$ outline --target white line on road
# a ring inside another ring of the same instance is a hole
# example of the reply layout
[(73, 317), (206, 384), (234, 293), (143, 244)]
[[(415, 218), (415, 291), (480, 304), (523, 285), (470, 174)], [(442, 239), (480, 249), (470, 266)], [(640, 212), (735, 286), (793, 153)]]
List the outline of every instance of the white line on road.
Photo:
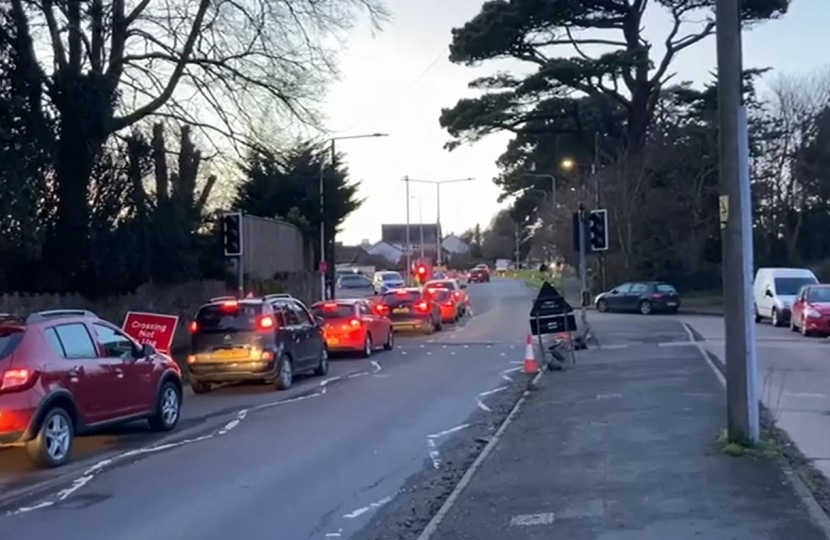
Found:
[(529, 526), (548, 525), (553, 523), (555, 519), (555, 514), (551, 512), (546, 513), (519, 515), (512, 517), (510, 525), (513, 526)]
[(483, 397), (497, 393), (505, 390), (509, 387), (505, 386), (503, 386), (494, 389), (479, 393), (479, 397)]
[(338, 538), (342, 536), (342, 528), (335, 532), (331, 533), (327, 533), (326, 532), (325, 537), (330, 538)]
[(476, 398), (476, 403), (479, 409), (480, 409), (486, 412), (492, 412), (492, 409), (491, 409), (482, 401), (480, 399)]
[(435, 439), (449, 435), (456, 432), (460, 431), (469, 427), (471, 425), (466, 423), (440, 432), (435, 434), (428, 435), (428, 439)]
[(693, 341), (683, 341), (681, 342), (666, 342), (658, 343), (658, 347), (670, 347), (691, 346), (697, 346), (697, 342)]
[(440, 453), (437, 448), (437, 445), (434, 439), (427, 437), (427, 446), (428, 454), (435, 470), (440, 469), (441, 461), (440, 457)]
[(616, 344), (612, 345), (601, 345), (597, 348), (604, 350), (609, 350), (624, 349), (630, 347), (630, 344)]
[[(502, 372), (505, 373), (511, 373), (519, 371), (523, 369), (523, 366), (518, 366), (520, 367), (511, 368), (504, 371)], [(518, 362), (522, 364), (524, 363), (522, 362)]]
[(618, 393), (611, 393), (607, 394), (598, 394), (595, 399), (617, 399), (622, 397), (622, 395)]
[(392, 501), (393, 497), (392, 496), (388, 496), (381, 499), (366, 506), (353, 511), (343, 515), (344, 518), (349, 519), (353, 519), (358, 517), (366, 513), (379, 508)]
[(372, 360), (371, 363), (374, 369), (374, 372), (372, 373), (378, 373), (382, 369), (380, 364), (376, 361)]

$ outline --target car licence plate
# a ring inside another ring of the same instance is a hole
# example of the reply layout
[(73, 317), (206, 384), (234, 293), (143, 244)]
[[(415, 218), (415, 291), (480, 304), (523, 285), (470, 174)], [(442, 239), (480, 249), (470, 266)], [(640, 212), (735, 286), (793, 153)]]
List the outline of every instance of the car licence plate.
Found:
[(327, 340), (327, 344), (332, 346), (337, 345), (341, 342), (340, 341), (338, 338), (328, 338)]
[(397, 314), (402, 314), (409, 313), (409, 309), (407, 308), (397, 308), (393, 310), (392, 313)]
[(215, 359), (225, 360), (234, 359), (243, 359), (249, 357), (249, 351), (245, 349), (224, 349), (222, 350), (217, 350), (212, 353), (211, 357)]

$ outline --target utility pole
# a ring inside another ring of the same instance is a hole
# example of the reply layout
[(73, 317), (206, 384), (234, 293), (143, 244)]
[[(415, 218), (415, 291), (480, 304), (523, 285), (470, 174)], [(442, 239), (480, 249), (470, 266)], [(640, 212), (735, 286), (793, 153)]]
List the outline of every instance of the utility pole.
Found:
[(586, 214), (584, 204), (580, 203), (578, 209), (578, 225), (579, 259), (580, 291), (580, 314), (583, 331), (587, 330), (587, 308), (586, 304), (587, 284), (586, 253), (587, 248), (586, 233)]
[(419, 241), (420, 249), (420, 260), (423, 265), (425, 258), (424, 231), (422, 207), (422, 203), (421, 199), (418, 199), (419, 219), (419, 225), (420, 243)]
[(515, 224), (515, 260), (516, 270), (519, 270), (521, 265), (520, 262), (520, 226), (517, 220)]
[(410, 181), (409, 176), (405, 176), (404, 179), (406, 186), (406, 253), (406, 278), (407, 286), (411, 286), (411, 247), (410, 224)]
[(717, 32), (719, 153), (719, 167), (721, 190), (719, 205), (722, 236), (724, 306), (725, 312), (727, 411), (727, 432), (729, 441), (740, 443), (756, 443), (759, 438), (759, 408), (757, 395), (754, 323), (750, 318), (752, 267), (751, 209), (747, 156), (746, 116), (742, 101), (742, 55), (740, 9), (740, 0), (716, 0)]

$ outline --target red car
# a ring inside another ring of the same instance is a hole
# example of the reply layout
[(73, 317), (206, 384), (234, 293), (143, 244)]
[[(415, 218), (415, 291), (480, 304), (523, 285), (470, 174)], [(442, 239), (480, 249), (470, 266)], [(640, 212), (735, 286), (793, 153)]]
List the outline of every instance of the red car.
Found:
[(472, 307), (470, 298), (466, 290), (467, 286), (455, 279), (432, 280), (426, 283), (425, 287), (428, 292), (438, 289), (443, 289), (449, 291), (459, 307), (461, 316), (465, 315)]
[(432, 300), (425, 291), (418, 288), (401, 288), (385, 293), (381, 298), (376, 310), (380, 313), (390, 318), (394, 330), (419, 330), (428, 334), (442, 330), (441, 310), (437, 303)]
[(334, 301), (316, 303), (312, 307), (312, 311), (315, 316), (323, 319), (323, 328), (327, 349), (332, 352), (339, 351), (360, 351), (365, 358), (371, 356), (375, 349), (382, 346), (384, 350), (390, 350), (394, 348), (394, 334), (391, 321), (367, 301), (363, 299), (343, 299)]
[(428, 290), (428, 295), (440, 307), (441, 319), (443, 323), (455, 323), (462, 318), (462, 309), (457, 298), (448, 290), (444, 289), (436, 289)]
[(826, 336), (830, 335), (830, 285), (818, 284), (803, 286), (799, 291), (792, 306), (790, 321), (791, 331), (800, 331), (804, 336), (819, 335)]
[(183, 394), (180, 368), (170, 357), (158, 353), (149, 345), (141, 346), (115, 326), (84, 310), (55, 310), (36, 313), (24, 318), (7, 315), (0, 317), (0, 447), (25, 446), (32, 461), (38, 466), (52, 468), (65, 464), (70, 458), (75, 436), (95, 428), (146, 419), (155, 431), (171, 431), (179, 421)]

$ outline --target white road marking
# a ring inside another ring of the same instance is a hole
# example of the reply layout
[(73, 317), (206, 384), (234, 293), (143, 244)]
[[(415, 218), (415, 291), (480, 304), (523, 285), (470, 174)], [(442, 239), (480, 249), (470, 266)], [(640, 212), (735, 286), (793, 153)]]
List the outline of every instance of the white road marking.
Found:
[(89, 474), (91, 475), (85, 475), (75, 479), (70, 487), (59, 491), (57, 495), (57, 500), (62, 501), (64, 500), (80, 489), (94, 479), (95, 475)]
[(441, 461), (440, 457), (440, 453), (437, 448), (437, 445), (434, 439), (427, 437), (427, 446), (428, 454), (432, 462), (434, 469), (440, 469)]
[(456, 351), (453, 351), (449, 354), (453, 355), (456, 355)]
[(501, 378), (507, 382), (513, 382), (513, 380), (507, 373), (503, 372), (501, 374)]
[(492, 408), (491, 410), (484, 402), (477, 398), (476, 401), (477, 406), (482, 410), (486, 412), (492, 412)]
[(801, 398), (822, 399), (827, 398), (826, 394), (821, 393), (799, 392), (785, 392), (784, 394), (791, 397)]
[(29, 512), (45, 508), (52, 506), (55, 503), (51, 501), (45, 501), (29, 507), (22, 507), (11, 513), (8, 515), (15, 515)]
[(620, 398), (623, 396), (621, 394), (615, 393), (612, 393), (608, 394), (598, 394), (595, 399), (615, 399)]
[(456, 432), (460, 431), (469, 427), (471, 425), (466, 423), (440, 432), (435, 434), (428, 435), (428, 439), (436, 439)]
[(483, 397), (497, 393), (505, 390), (509, 387), (505, 386), (503, 386), (494, 389), (479, 393), (478, 396)]
[(331, 533), (327, 533), (326, 532), (325, 537), (330, 538), (338, 538), (342, 536), (342, 528), (335, 532)]
[(432, 355), (432, 352), (429, 352), (429, 351), (425, 354), (428, 355)]
[(696, 346), (698, 342), (692, 341), (684, 341), (682, 342), (666, 342), (658, 343), (658, 347), (669, 347), (690, 346)]
[(382, 370), (382, 368), (380, 364), (376, 361), (372, 360), (371, 363), (374, 369), (374, 372), (372, 373), (376, 373)]
[(379, 508), (392, 501), (393, 497), (391, 496), (387, 496), (380, 500), (346, 514), (343, 515), (344, 518), (349, 519), (353, 519), (358, 517), (366, 513)]
[(598, 347), (599, 349), (608, 350), (622, 349), (630, 347), (630, 344), (617, 344), (613, 345), (601, 345)]
[(525, 362), (523, 361), (512, 361), (509, 363), (514, 364), (522, 364)]
[(505, 352), (501, 352), (500, 355), (501, 356), (506, 356), (506, 353)]
[(510, 525), (513, 526), (529, 526), (548, 525), (553, 523), (555, 519), (555, 514), (551, 512), (546, 513), (519, 515), (512, 517)]

